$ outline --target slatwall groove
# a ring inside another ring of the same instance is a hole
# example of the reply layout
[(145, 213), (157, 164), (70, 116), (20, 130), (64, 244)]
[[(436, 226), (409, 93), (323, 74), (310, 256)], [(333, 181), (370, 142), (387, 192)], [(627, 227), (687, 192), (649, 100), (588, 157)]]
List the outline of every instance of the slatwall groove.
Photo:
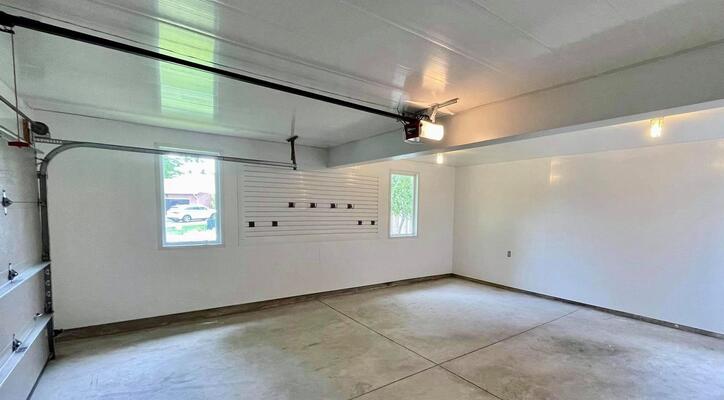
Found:
[[(349, 235), (347, 236), (365, 234), (376, 234), (379, 232), (375, 229), (358, 229), (353, 230), (331, 230), (324, 232), (297, 231), (298, 232), (281, 232), (277, 231), (271, 232), (259, 232), (246, 234), (246, 237), (251, 238), (276, 237), (291, 236), (305, 236), (338, 235)], [(367, 228), (373, 228), (372, 226)]]
[[(253, 232), (318, 232), (322, 231), (326, 232), (332, 230), (350, 230), (354, 232), (367, 229), (374, 229), (375, 225), (366, 224), (362, 225), (355, 225), (346, 226), (342, 225), (332, 226), (315, 226), (311, 227), (307, 226), (274, 227), (270, 225), (262, 226), (257, 226)], [(358, 226), (361, 229), (357, 229)]]
[(367, 181), (351, 180), (328, 178), (305, 178), (291, 177), (274, 178), (260, 175), (260, 176), (245, 177), (244, 181), (251, 184), (284, 184), (297, 185), (303, 182), (305, 184), (321, 186), (325, 186), (336, 185), (349, 187), (368, 188), (374, 188), (378, 185), (378, 181)]
[(267, 181), (252, 181), (246, 180), (242, 183), (247, 187), (268, 188), (304, 188), (310, 190), (321, 190), (328, 189), (336, 191), (341, 189), (353, 192), (365, 192), (377, 190), (377, 184), (371, 185), (366, 185), (352, 184), (332, 181), (328, 181), (323, 183), (319, 182), (304, 182), (302, 183), (298, 181), (279, 181), (275, 182)]
[(360, 187), (375, 187), (378, 182), (376, 181), (357, 180), (351, 179), (319, 178), (308, 178), (286, 177), (274, 177), (259, 175), (257, 176), (245, 176), (243, 181), (253, 183), (263, 183), (296, 184), (301, 181), (314, 185), (325, 185), (331, 183), (347, 186)]
[[(379, 219), (379, 178), (370, 176), (354, 175), (328, 171), (294, 171), (282, 168), (258, 166), (244, 166), (240, 177), (242, 217), (240, 221), (244, 238), (283, 237), (321, 235), (345, 235), (350, 237), (370, 235), (378, 233)], [(317, 208), (310, 207), (310, 203), (317, 203)], [(346, 204), (352, 204), (354, 208), (348, 209)], [(289, 207), (289, 202), (295, 203), (295, 207)], [(331, 208), (332, 203), (336, 204), (338, 208)], [(253, 227), (249, 226), (251, 222), (255, 223)]]
[(345, 174), (329, 171), (318, 171), (290, 170), (283, 167), (251, 166), (244, 166), (245, 176), (262, 175), (269, 175), (279, 177), (291, 176), (296, 177), (310, 178), (317, 177), (338, 179), (345, 180), (363, 180), (375, 182), (379, 179), (373, 176), (369, 176)]
[(297, 197), (292, 198), (285, 196), (267, 196), (255, 195), (253, 196), (249, 195), (251, 199), (243, 203), (256, 202), (262, 203), (271, 202), (283, 202), (287, 203), (288, 201), (297, 202), (300, 207), (304, 207), (305, 203), (315, 202), (321, 204), (333, 202), (340, 204), (345, 204), (349, 203), (355, 206), (358, 204), (373, 205), (378, 203), (371, 199), (363, 200), (356, 200), (350, 197), (342, 199), (325, 198)]
[[(245, 207), (249, 208), (251, 210), (263, 210), (283, 208), (289, 208), (287, 203), (278, 203), (270, 204), (258, 202), (244, 202)], [(356, 205), (353, 209), (360, 210), (376, 210), (377, 208), (372, 205)], [(307, 208), (311, 210), (316, 210), (308, 207), (306, 204), (307, 203), (302, 203), (303, 207), (298, 203), (294, 208)], [(333, 209), (326, 205), (324, 202), (325, 207), (319, 207), (315, 209), (325, 208), (329, 208), (332, 210), (337, 210), (340, 208)]]
[(323, 223), (326, 222), (355, 221), (361, 220), (366, 221), (376, 220), (376, 215), (355, 216), (349, 217), (332, 217), (316, 218), (308, 216), (286, 216), (280, 217), (271, 215), (269, 216), (262, 216), (254, 217), (251, 219), (243, 219), (243, 224), (248, 224), (248, 222), (266, 222), (277, 221), (281, 223), (284, 222), (305, 222), (313, 226), (315, 222)]
[(248, 227), (248, 222), (254, 222), (258, 228), (261, 225), (269, 225), (273, 221), (277, 221), (280, 229), (293, 224), (297, 226), (304, 226), (313, 227), (327, 224), (340, 223), (348, 223), (351, 225), (356, 225), (358, 221), (363, 221), (363, 224), (370, 224), (371, 221), (378, 221), (373, 217), (369, 216), (361, 217), (352, 217), (348, 219), (297, 219), (293, 220), (287, 219), (279, 219), (275, 217), (265, 216), (265, 217), (249, 219), (244, 219), (242, 223)]
[(336, 188), (332, 186), (322, 188), (309, 186), (304, 187), (274, 186), (273, 185), (267, 186), (257, 185), (259, 186), (245, 184), (245, 186), (249, 192), (257, 192), (282, 193), (286, 194), (291, 193), (300, 193), (304, 194), (309, 193), (324, 193), (331, 194), (336, 196), (341, 194), (355, 196), (362, 196), (369, 197), (371, 190), (367, 189), (357, 190)]
[(283, 210), (247, 210), (244, 214), (244, 218), (251, 216), (262, 216), (267, 215), (275, 217), (278, 219), (289, 218), (301, 218), (301, 217), (313, 219), (336, 218), (345, 218), (359, 216), (368, 216), (375, 217), (379, 214), (376, 209), (368, 210), (343, 210), (346, 211), (356, 211), (352, 212), (343, 213), (333, 209), (322, 210), (316, 209), (300, 210), (302, 209), (285, 209)]
[(365, 225), (372, 221), (377, 221), (371, 218), (333, 219), (322, 220), (312, 219), (279, 219), (272, 217), (267, 217), (253, 220), (258, 224), (269, 224), (273, 221), (277, 221), (286, 224), (283, 226), (308, 226), (309, 222), (319, 222), (319, 225), (356, 225), (358, 220), (364, 221)]
[(247, 196), (252, 199), (259, 201), (259, 199), (275, 198), (284, 199), (315, 199), (323, 197), (333, 199), (337, 202), (341, 202), (345, 199), (369, 202), (374, 202), (375, 198), (374, 196), (360, 196), (337, 194), (330, 193), (325, 195), (323, 194), (317, 194), (309, 192), (307, 193), (273, 193), (257, 191), (246, 191)]
[(277, 177), (262, 175), (253, 175), (251, 176), (245, 176), (243, 181), (250, 183), (287, 183), (296, 184), (297, 182), (302, 181), (312, 184), (326, 184), (333, 182), (340, 185), (358, 187), (375, 187), (379, 181), (358, 180), (352, 179), (318, 178), (311, 178), (307, 177), (303, 178), (291, 177)]
[(344, 199), (350, 200), (349, 203), (355, 204), (354, 201), (372, 203), (377, 204), (376, 197), (368, 194), (360, 195), (326, 192), (313, 192), (308, 191), (303, 193), (277, 192), (267, 191), (260, 191), (257, 189), (248, 189), (244, 191), (246, 196), (245, 201), (269, 201), (265, 199), (282, 199), (275, 201), (285, 203), (296, 199), (303, 200), (328, 199), (337, 203), (345, 202)]
[[(245, 219), (251, 214), (258, 217), (262, 217), (266, 216), (273, 217), (277, 220), (288, 218), (306, 218), (311, 220), (318, 219), (342, 219), (352, 217), (369, 217), (374, 218), (378, 215), (377, 210), (364, 210), (364, 212), (360, 211), (353, 213), (338, 213), (330, 215), (321, 211), (316, 213), (308, 212), (302, 212), (297, 209), (296, 211), (292, 210), (282, 210), (278, 211), (268, 210), (247, 210), (244, 217)], [(336, 211), (331, 209), (327, 211)], [(253, 218), (249, 220), (254, 220)]]
[(369, 196), (373, 189), (346, 189), (338, 187), (326, 187), (322, 188), (318, 187), (316, 188), (311, 186), (301, 187), (277, 186), (259, 186), (244, 184), (248, 191), (262, 192), (287, 193), (327, 193), (337, 195), (342, 194), (356, 196)]
[(377, 213), (378, 210), (376, 206), (371, 204), (367, 205), (357, 205), (352, 209), (347, 209), (343, 207), (337, 208), (331, 208), (323, 203), (318, 203), (317, 208), (310, 208), (308, 203), (297, 203), (296, 207), (291, 208), (284, 205), (273, 207), (260, 206), (260, 203), (243, 203), (243, 207), (245, 207), (245, 211), (252, 212), (268, 212), (270, 211), (282, 213), (301, 213), (305, 212), (314, 213), (314, 215), (321, 215), (324, 213), (333, 213), (330, 215), (344, 215), (357, 212), (357, 213), (372, 212)]

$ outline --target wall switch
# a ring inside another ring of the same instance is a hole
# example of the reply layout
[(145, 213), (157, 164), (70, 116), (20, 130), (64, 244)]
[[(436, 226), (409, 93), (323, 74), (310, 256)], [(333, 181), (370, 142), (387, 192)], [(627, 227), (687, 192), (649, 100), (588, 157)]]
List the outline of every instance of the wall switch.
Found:
[(509, 259), (512, 255), (512, 251), (508, 250), (507, 252), (507, 256)]

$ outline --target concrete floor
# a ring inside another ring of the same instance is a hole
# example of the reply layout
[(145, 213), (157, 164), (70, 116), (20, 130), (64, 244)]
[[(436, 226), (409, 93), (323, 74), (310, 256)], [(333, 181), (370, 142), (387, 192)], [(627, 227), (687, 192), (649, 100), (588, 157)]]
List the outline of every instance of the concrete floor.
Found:
[(724, 399), (724, 340), (688, 333), (456, 279), (442, 280), (341, 296), (216, 319), (124, 334), (59, 343), (57, 359), (49, 364), (36, 389), (33, 399), (386, 399), (461, 399), (465, 400), (564, 399)]

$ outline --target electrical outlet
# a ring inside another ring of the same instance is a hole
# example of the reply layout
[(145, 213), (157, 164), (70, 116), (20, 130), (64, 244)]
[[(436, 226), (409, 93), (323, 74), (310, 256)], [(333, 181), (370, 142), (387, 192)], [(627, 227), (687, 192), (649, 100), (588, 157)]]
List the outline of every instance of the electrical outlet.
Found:
[(507, 252), (507, 256), (509, 259), (512, 255), (512, 251), (508, 250)]

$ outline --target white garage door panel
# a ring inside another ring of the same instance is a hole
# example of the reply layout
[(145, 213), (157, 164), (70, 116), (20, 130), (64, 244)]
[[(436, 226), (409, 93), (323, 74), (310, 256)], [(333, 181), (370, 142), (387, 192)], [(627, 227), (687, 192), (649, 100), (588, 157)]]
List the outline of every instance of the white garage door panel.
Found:
[(13, 355), (0, 370), (0, 399), (6, 400), (23, 400), (27, 398), (34, 386), (47, 361), (49, 352), (48, 346), (47, 325), (50, 320), (50, 316), (43, 316), (37, 320), (35, 325), (28, 338), (28, 346), (26, 350), (21, 353), (13, 353)]
[[(41, 258), (39, 211), (36, 202), (38, 198), (38, 185), (36, 167), (36, 153), (31, 149), (20, 149), (8, 146), (4, 138), (0, 138), (0, 189), (6, 190), (8, 197), (17, 202), (7, 208), (7, 215), (0, 214), (0, 267), (2, 271), (0, 278), (0, 399), (5, 400), (26, 399), (49, 355), (47, 339), (33, 339), (38, 336), (45, 336), (44, 329), (51, 317), (45, 316), (34, 318), (37, 313), (42, 313), (45, 309), (43, 264), (38, 264)], [(30, 346), (25, 351), (13, 352), (12, 347), (13, 334), (24, 343), (21, 347)], [(11, 284), (7, 280), (7, 267), (9, 263), (20, 273)]]
[(13, 334), (20, 340), (25, 340), (34, 326), (35, 322), (34, 316), (38, 313), (44, 313), (43, 270), (44, 263), (26, 268), (13, 282), (0, 286), (0, 367), (6, 363), (11, 354), (11, 347)]

